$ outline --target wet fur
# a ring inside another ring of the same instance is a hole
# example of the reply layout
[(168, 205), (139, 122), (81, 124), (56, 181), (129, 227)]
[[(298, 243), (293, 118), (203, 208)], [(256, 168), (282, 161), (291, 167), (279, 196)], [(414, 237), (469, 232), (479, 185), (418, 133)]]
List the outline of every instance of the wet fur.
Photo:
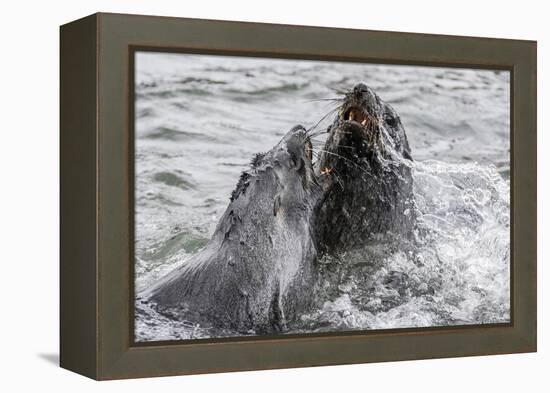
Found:
[(254, 156), (250, 169), (242, 174), (235, 189), (231, 195), (230, 202), (208, 245), (190, 260), (164, 278), (142, 296), (154, 302), (160, 312), (177, 308), (181, 317), (243, 332), (269, 333), (284, 331), (288, 323), (312, 306), (315, 298), (312, 285), (316, 280), (315, 258), (316, 252), (310, 219), (321, 188), (314, 181), (312, 163), (305, 156), (305, 130), (300, 127), (290, 131), (281, 142), (268, 152)]
[[(410, 167), (412, 162), (410, 149), (404, 128), (398, 115), (392, 107), (381, 100), (373, 90), (361, 83), (345, 94), (335, 120), (328, 129), (329, 135), (324, 147), (319, 153), (316, 171), (324, 189), (323, 201), (320, 205), (315, 222), (317, 248), (321, 253), (335, 254), (363, 247), (374, 239), (383, 236), (400, 236), (412, 238), (416, 213), (413, 195), (413, 181)], [(344, 121), (342, 117), (348, 108), (360, 108), (370, 115), (365, 126)]]

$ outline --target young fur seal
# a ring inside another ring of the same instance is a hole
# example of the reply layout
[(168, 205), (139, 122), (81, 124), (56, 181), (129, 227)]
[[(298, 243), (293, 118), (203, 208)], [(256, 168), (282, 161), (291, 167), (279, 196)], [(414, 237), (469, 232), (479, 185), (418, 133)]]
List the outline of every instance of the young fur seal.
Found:
[(311, 147), (304, 127), (296, 126), (286, 134), (276, 146), (266, 153), (256, 155), (249, 170), (243, 172), (237, 185), (231, 196), (231, 200), (207, 246), (190, 260), (164, 278), (140, 296), (156, 303), (158, 311), (184, 307), (196, 319), (203, 320), (215, 326), (233, 329), (242, 332), (254, 331), (261, 334), (284, 331), (287, 323), (302, 313), (313, 304), (315, 297), (313, 291), (316, 273), (314, 266), (316, 255), (311, 223), (312, 213), (320, 194), (320, 187), (316, 182), (311, 160)]
[(337, 116), (328, 130), (329, 134), (324, 147), (319, 153), (316, 170), (324, 189), (323, 201), (314, 224), (319, 252), (331, 254), (343, 252), (362, 247), (374, 238), (383, 235), (398, 235), (408, 238), (412, 236), (415, 219), (415, 206), (413, 196), (413, 180), (411, 172), (412, 159), (405, 131), (398, 115), (392, 107), (383, 101), (373, 90), (363, 83), (359, 83), (346, 93), (339, 108)]

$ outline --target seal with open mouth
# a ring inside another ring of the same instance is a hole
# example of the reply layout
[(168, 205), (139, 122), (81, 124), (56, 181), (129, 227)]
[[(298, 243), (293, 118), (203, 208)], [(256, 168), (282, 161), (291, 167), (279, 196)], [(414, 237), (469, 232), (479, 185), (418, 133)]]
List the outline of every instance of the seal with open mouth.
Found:
[(315, 262), (316, 252), (310, 221), (320, 194), (320, 188), (316, 181), (311, 159), (311, 147), (304, 128), (296, 125), (274, 148), (264, 154), (258, 154), (253, 160), (250, 169), (244, 172), (231, 196), (231, 200), (207, 246), (190, 260), (139, 296), (154, 302), (159, 311), (170, 310), (170, 315), (174, 315), (174, 309), (181, 310), (182, 317), (187, 319), (191, 316), (215, 326), (246, 332), (266, 333), (283, 331), (287, 323), (310, 307), (315, 299), (313, 289), (316, 278)]
[(363, 83), (359, 83), (346, 93), (339, 108), (338, 114), (328, 131), (329, 135), (323, 149), (319, 153), (316, 169), (324, 188), (324, 200), (320, 205), (315, 225), (316, 235), (319, 251), (325, 253), (341, 252), (361, 247), (376, 237), (389, 235), (411, 237), (415, 219), (415, 206), (413, 196), (413, 181), (411, 173), (412, 160), (406, 134), (399, 117), (395, 110), (381, 99), (373, 90)]

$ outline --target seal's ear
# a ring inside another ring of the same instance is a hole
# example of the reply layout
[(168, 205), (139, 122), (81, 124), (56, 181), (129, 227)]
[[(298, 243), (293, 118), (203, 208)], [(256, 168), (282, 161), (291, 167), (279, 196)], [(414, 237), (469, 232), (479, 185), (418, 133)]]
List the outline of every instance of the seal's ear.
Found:
[(277, 195), (274, 200), (273, 207), (273, 212), (274, 216), (276, 216), (280, 208), (281, 204), (281, 199), (280, 195)]

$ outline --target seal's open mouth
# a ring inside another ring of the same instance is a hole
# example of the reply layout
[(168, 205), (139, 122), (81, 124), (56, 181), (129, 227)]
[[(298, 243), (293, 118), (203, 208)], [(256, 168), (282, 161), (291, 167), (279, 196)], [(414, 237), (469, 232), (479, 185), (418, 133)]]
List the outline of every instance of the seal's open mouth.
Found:
[(367, 144), (362, 145), (361, 149), (368, 147), (372, 147), (378, 142), (380, 133), (379, 131), (380, 123), (379, 118), (369, 110), (369, 105), (358, 105), (355, 103), (351, 103), (347, 105), (344, 105), (340, 113), (339, 119), (340, 127), (337, 127), (345, 133), (348, 131), (347, 142), (343, 143), (349, 145), (350, 141), (348, 138), (359, 138), (358, 141), (366, 141)]
[(367, 122), (368, 115), (362, 109), (355, 107), (350, 107), (344, 112), (343, 116), (343, 120), (355, 121), (362, 124)]
[(377, 123), (375, 118), (363, 109), (355, 106), (351, 106), (342, 112), (341, 117), (342, 122), (354, 123), (366, 129), (371, 129), (373, 125)]

